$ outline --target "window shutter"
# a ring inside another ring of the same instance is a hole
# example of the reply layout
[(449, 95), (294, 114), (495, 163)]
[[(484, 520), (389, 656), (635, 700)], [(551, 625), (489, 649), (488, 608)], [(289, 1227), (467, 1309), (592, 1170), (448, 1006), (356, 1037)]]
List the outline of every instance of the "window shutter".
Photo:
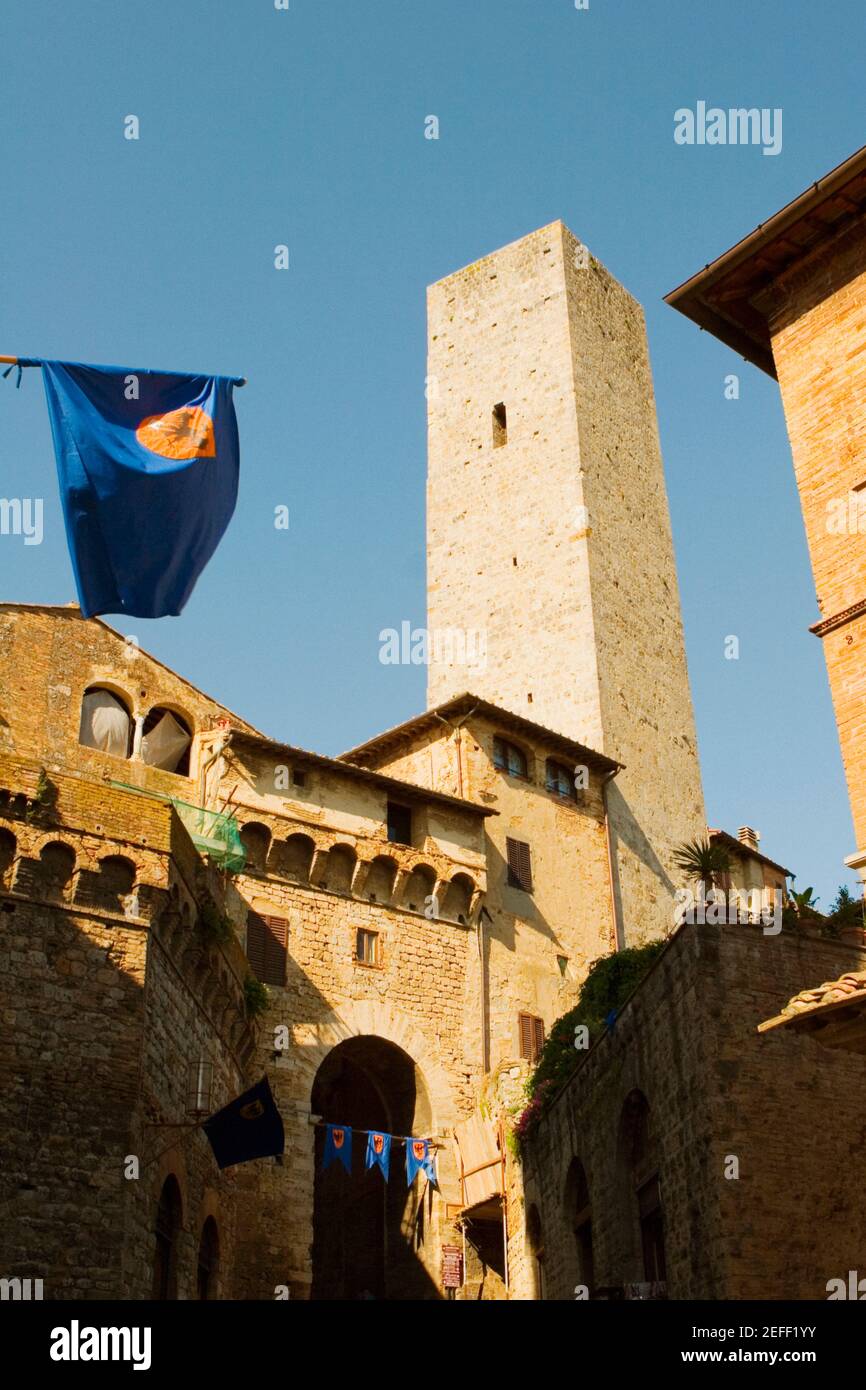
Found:
[(533, 1061), (537, 1060), (541, 1053), (544, 1045), (544, 1027), (542, 1018), (535, 1017), (533, 1020), (534, 1038), (533, 1036), (534, 1051), (532, 1059)]
[(509, 886), (518, 887), (527, 892), (532, 892), (532, 878), (530, 848), (528, 844), (506, 837)]
[(270, 915), (250, 912), (247, 921), (247, 955), (253, 972), (261, 983), (282, 987), (285, 983), (288, 933), (288, 922), (284, 919)]
[(253, 973), (260, 982), (264, 982), (265, 972), (265, 925), (257, 914), (250, 912), (247, 917), (247, 930), (246, 953)]
[(520, 1044), (520, 1056), (531, 1061), (532, 1049), (532, 1019), (530, 1015), (520, 1013), (519, 1018)]

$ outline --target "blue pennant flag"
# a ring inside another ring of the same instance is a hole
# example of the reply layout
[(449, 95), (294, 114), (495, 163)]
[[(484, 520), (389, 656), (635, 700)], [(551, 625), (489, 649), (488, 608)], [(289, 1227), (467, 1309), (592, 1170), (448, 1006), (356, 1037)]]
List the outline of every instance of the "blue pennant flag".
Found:
[(410, 1139), (406, 1140), (406, 1159), (407, 1185), (411, 1186), (418, 1172), (422, 1170), (432, 1185), (436, 1184), (435, 1160), (434, 1153), (427, 1139)]
[(239, 444), (232, 392), (238, 378), (185, 375), (28, 359), (26, 365), (41, 365), (52, 431), (67, 537), (82, 614), (118, 613), (150, 619), (179, 614), (223, 536), (236, 506), (239, 466)]
[(207, 1119), (202, 1127), (211, 1145), (215, 1158), (220, 1169), (261, 1157), (280, 1155), (284, 1152), (285, 1143), (283, 1124), (272, 1095), (268, 1081), (265, 1076), (260, 1082)]
[(346, 1170), (351, 1174), (352, 1160), (352, 1131), (350, 1127), (336, 1124), (327, 1124), (326, 1129), (323, 1169), (327, 1169), (334, 1158), (342, 1163)]
[(382, 1132), (370, 1131), (368, 1137), (366, 1155), (366, 1168), (370, 1169), (376, 1166), (380, 1168), (386, 1181), (389, 1175), (389, 1168), (391, 1144), (391, 1136)]

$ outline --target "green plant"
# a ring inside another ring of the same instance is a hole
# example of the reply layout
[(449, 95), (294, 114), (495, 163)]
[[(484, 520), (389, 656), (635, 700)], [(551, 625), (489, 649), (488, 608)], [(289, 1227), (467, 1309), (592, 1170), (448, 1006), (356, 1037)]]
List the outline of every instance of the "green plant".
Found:
[(207, 940), (214, 944), (226, 944), (231, 938), (233, 934), (233, 929), (231, 921), (225, 914), (221, 913), (212, 901), (208, 899), (201, 905), (198, 920), (202, 933)]
[(244, 992), (246, 1013), (248, 1018), (252, 1019), (264, 1013), (268, 1007), (269, 1001), (269, 993), (266, 987), (252, 974), (248, 973), (244, 981)]
[(575, 1047), (577, 1029), (584, 1025), (587, 1029), (590, 1042), (595, 1041), (614, 1020), (616, 1014), (634, 991), (665, 946), (664, 941), (654, 941), (642, 946), (628, 948), (600, 958), (593, 962), (581, 989), (577, 1005), (555, 1022), (545, 1043), (535, 1069), (525, 1086), (529, 1101), (514, 1125), (515, 1140), (519, 1145), (534, 1129), (553, 1097), (576, 1068), (585, 1052)]
[(673, 862), (690, 881), (696, 881), (703, 884), (708, 892), (718, 886), (722, 876), (730, 870), (731, 860), (728, 852), (722, 845), (712, 843), (709, 839), (697, 840), (681, 844), (674, 853)]

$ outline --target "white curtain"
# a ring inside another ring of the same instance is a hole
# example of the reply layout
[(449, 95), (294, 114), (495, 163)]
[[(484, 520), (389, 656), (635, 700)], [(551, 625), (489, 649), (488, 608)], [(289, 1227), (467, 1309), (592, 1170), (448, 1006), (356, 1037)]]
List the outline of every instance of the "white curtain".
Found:
[(83, 700), (79, 743), (122, 758), (128, 757), (129, 747), (130, 718), (123, 704), (107, 690), (95, 690), (85, 693)]
[(141, 754), (143, 761), (147, 764), (173, 773), (191, 741), (189, 734), (170, 713), (166, 712), (150, 732), (141, 741)]

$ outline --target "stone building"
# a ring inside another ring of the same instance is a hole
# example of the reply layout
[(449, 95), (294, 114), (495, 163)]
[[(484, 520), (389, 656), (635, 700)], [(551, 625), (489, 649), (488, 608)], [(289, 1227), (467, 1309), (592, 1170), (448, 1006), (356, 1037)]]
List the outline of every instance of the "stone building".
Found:
[(666, 297), (667, 301), (780, 383), (821, 618), (811, 628), (823, 644), (853, 814), (856, 847), (845, 863), (866, 878), (866, 668), (866, 464), (862, 447), (866, 422), (866, 365), (863, 360), (863, 326), (866, 309), (866, 146)]
[(486, 632), (485, 663), (449, 651), (429, 665), (428, 702), (432, 707), (467, 690), (595, 749), (625, 766), (607, 793), (615, 892), (624, 941), (631, 944), (668, 929), (674, 846), (703, 832), (705, 818), (668, 507), (642, 308), (561, 222), (555, 222), (439, 281), (428, 290), (428, 623), (431, 633)]

